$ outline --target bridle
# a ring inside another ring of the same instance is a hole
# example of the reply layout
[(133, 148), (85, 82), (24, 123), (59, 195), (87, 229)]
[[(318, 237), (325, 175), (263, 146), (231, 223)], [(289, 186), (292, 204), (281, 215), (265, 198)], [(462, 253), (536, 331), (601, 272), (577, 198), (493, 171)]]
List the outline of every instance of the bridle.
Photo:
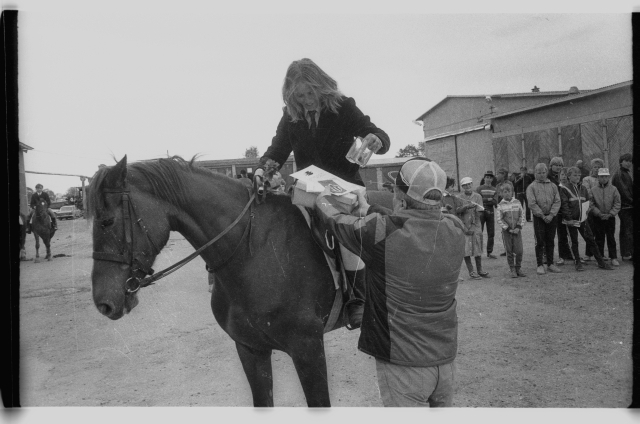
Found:
[[(104, 188), (103, 192), (107, 194), (120, 194), (122, 199), (123, 221), (125, 236), (125, 249), (123, 253), (117, 253), (93, 251), (93, 259), (127, 264), (130, 268), (130, 276), (125, 283), (126, 293), (135, 293), (141, 288), (151, 285), (180, 268), (196, 257), (205, 249), (220, 239), (227, 233), (240, 221), (252, 204), (256, 193), (251, 194), (249, 200), (238, 217), (214, 238), (185, 258), (165, 269), (156, 273), (151, 267), (146, 265), (150, 260), (149, 255), (143, 250), (135, 251), (133, 232), (134, 222), (142, 229), (153, 250), (152, 255), (154, 257), (161, 252), (151, 238), (141, 217), (136, 219), (136, 211), (130, 191), (126, 186), (120, 189)], [(229, 257), (215, 268), (219, 268), (230, 260), (238, 249), (251, 226), (251, 222), (254, 215), (252, 210), (251, 215), (241, 239)]]

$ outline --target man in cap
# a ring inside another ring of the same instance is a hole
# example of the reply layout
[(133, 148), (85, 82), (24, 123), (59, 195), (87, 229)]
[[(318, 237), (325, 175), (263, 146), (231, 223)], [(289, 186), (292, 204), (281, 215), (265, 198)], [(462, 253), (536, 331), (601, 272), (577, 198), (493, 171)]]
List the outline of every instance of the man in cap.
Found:
[(32, 216), (35, 211), (36, 205), (41, 201), (45, 201), (47, 205), (47, 212), (51, 218), (51, 224), (53, 230), (57, 230), (57, 224), (56, 217), (55, 213), (50, 209), (51, 201), (47, 193), (43, 191), (43, 184), (36, 184), (36, 192), (32, 194), (30, 201), (30, 205), (31, 209), (26, 219), (27, 223), (26, 232), (30, 234), (32, 230), (31, 221)]
[[(604, 163), (603, 159), (599, 158), (595, 158), (590, 161), (591, 169), (590, 174), (582, 179), (581, 185), (586, 188), (589, 196), (590, 198), (592, 194), (592, 188), (598, 185), (598, 173), (599, 169), (604, 167)], [(587, 244), (585, 248), (585, 256), (582, 260), (585, 262), (592, 260), (594, 255), (589, 244)], [(588, 218), (589, 224), (592, 230), (593, 230), (596, 224), (595, 223), (592, 215), (589, 213)], [(602, 254), (604, 252), (599, 252)]]
[(441, 212), (441, 200), (446, 182), (446, 175), (436, 163), (426, 158), (414, 158), (405, 162), (395, 178), (394, 193), (394, 211), (368, 204), (364, 196), (364, 190), (358, 193), (357, 217), (341, 213), (334, 198), (326, 191), (316, 198), (316, 210), (336, 238), (348, 249), (361, 255), (367, 267), (365, 307), (358, 346), (360, 350), (376, 358), (379, 389), (384, 406), (451, 406), (453, 394), (453, 364), (457, 351), (457, 321), (455, 296), (464, 250), (464, 234), (462, 222), (456, 216)]
[[(464, 177), (461, 181), (462, 192), (458, 197), (462, 204), (456, 209), (456, 213), (463, 223), (465, 231), (465, 253), (464, 260), (468, 270), (471, 279), (475, 279), (488, 278), (490, 274), (482, 269), (482, 260), (483, 242), (482, 238), (483, 234), (480, 223), (480, 217), (483, 209), (478, 206), (482, 204), (482, 197), (473, 190), (471, 177)], [(477, 273), (473, 268), (471, 257), (475, 258)]]
[(495, 221), (494, 208), (498, 203), (496, 186), (492, 185), (493, 181), (495, 177), (493, 171), (489, 170), (484, 174), (484, 183), (475, 190), (482, 196), (484, 210), (480, 214), (481, 231), (483, 232), (486, 223), (487, 231), (487, 258), (496, 259), (498, 257), (492, 254), (494, 245), (495, 225)]
[(615, 238), (615, 217), (619, 212), (621, 208), (621, 199), (617, 188), (610, 184), (610, 174), (608, 168), (600, 168), (598, 171), (598, 178), (599, 184), (591, 188), (590, 213), (593, 218), (594, 227), (593, 230), (597, 246), (604, 257), (604, 244), (606, 238), (609, 257), (613, 266), (620, 266), (617, 257), (617, 248)]

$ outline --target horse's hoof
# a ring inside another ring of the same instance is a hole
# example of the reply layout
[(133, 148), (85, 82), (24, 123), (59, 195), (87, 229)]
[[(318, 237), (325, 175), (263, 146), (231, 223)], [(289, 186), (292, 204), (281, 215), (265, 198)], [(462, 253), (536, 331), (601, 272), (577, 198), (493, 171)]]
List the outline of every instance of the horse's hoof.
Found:
[(39, 258), (35, 258), (37, 259), (34, 259), (34, 263), (40, 263), (40, 259)]

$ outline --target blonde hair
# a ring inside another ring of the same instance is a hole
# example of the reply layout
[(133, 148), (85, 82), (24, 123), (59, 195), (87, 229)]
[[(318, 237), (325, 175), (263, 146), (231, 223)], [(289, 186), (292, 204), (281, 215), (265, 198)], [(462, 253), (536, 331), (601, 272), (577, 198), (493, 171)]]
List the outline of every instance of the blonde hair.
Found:
[(306, 84), (318, 100), (322, 109), (327, 109), (334, 113), (338, 113), (342, 94), (339, 90), (336, 81), (327, 74), (317, 65), (312, 60), (307, 58), (303, 58), (290, 64), (286, 73), (282, 89), (282, 96), (288, 113), (291, 118), (292, 123), (304, 118), (304, 109), (300, 103), (295, 99), (295, 90), (301, 84)]

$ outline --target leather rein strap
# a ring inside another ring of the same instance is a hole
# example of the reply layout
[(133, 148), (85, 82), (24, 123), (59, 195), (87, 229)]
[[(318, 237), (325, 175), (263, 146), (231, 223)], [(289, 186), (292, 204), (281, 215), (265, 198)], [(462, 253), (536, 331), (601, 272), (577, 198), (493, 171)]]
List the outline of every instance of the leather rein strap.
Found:
[[(167, 268), (155, 273), (153, 269), (145, 265), (142, 256), (148, 256), (144, 251), (134, 251), (133, 244), (133, 228), (132, 215), (135, 215), (135, 210), (129, 189), (125, 187), (121, 189), (104, 189), (104, 193), (122, 194), (123, 221), (125, 236), (125, 250), (124, 254), (93, 251), (93, 259), (122, 263), (128, 265), (131, 269), (131, 275), (127, 280), (125, 284), (128, 293), (135, 293), (141, 288), (146, 287), (152, 284), (177, 270), (198, 256), (201, 252), (224, 236), (240, 221), (252, 204), (256, 194), (252, 193), (249, 200), (242, 211), (236, 219), (219, 234), (214, 238), (185, 258)], [(141, 218), (135, 221), (143, 230), (154, 251), (152, 255), (158, 255), (160, 251), (151, 238)], [(240, 241), (244, 239), (253, 217), (253, 213)], [(228, 259), (224, 260), (224, 265), (238, 249), (237, 246)], [(142, 281), (135, 273), (142, 274)]]

